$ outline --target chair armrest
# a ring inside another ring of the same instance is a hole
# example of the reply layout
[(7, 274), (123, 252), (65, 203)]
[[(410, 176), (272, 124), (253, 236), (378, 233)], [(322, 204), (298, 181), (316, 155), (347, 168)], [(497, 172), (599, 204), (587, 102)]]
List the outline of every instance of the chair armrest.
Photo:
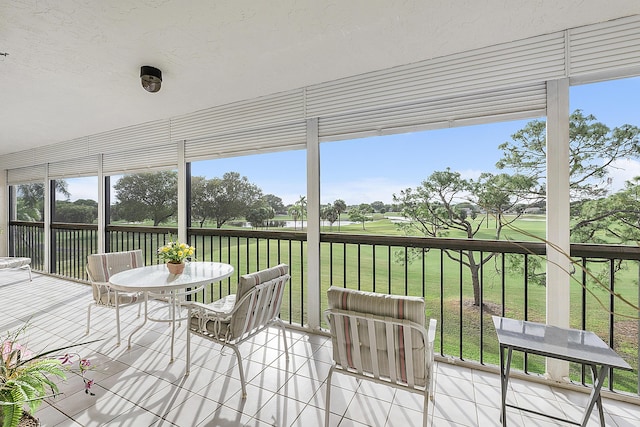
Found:
[(200, 308), (205, 310), (209, 310), (210, 309), (206, 304), (198, 302), (190, 301), (189, 302), (185, 302), (181, 304), (183, 308), (184, 307), (190, 309), (195, 309)]

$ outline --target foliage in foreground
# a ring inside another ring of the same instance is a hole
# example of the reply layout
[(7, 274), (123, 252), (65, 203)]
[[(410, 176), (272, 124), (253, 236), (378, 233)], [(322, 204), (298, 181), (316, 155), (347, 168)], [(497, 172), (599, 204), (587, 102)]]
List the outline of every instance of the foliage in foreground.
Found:
[(85, 378), (85, 373), (90, 367), (90, 362), (76, 354), (67, 353), (60, 357), (50, 356), (73, 346), (60, 348), (34, 355), (20, 342), (20, 338), (27, 328), (27, 323), (16, 330), (8, 333), (0, 345), (1, 356), (0, 363), (0, 418), (3, 427), (16, 427), (20, 421), (24, 410), (24, 405), (27, 405), (29, 413), (34, 413), (40, 405), (45, 397), (60, 394), (55, 379), (66, 380), (66, 365), (72, 364), (75, 358), (84, 381), (86, 394), (94, 395), (89, 391), (94, 382)]

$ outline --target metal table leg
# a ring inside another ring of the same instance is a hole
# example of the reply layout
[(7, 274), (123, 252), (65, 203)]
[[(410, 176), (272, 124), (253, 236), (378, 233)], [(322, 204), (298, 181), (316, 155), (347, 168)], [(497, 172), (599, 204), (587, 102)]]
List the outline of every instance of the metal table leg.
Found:
[(176, 306), (177, 302), (176, 291), (171, 291), (170, 298), (171, 306), (170, 308), (171, 312), (170, 317), (171, 315), (171, 340), (170, 359), (170, 363), (174, 363), (174, 350), (175, 334), (176, 312)]
[(145, 311), (144, 315), (144, 319), (142, 323), (132, 331), (128, 339), (128, 349), (131, 349), (131, 343), (133, 335), (141, 329), (146, 323), (148, 319), (148, 292), (144, 292), (144, 311)]
[(602, 404), (600, 391), (607, 373), (608, 367), (606, 366), (601, 366), (599, 373), (596, 365), (590, 365), (592, 371), (593, 387), (590, 395), (590, 399), (581, 423), (582, 427), (586, 426), (589, 420), (593, 408), (596, 403), (598, 405), (600, 422), (601, 426), (605, 426), (604, 415)]
[[(501, 390), (501, 410), (500, 421), (503, 426), (506, 426), (506, 399), (507, 389), (509, 377), (510, 368), (512, 357), (512, 348), (500, 345), (500, 368)], [(507, 354), (506, 366), (505, 367), (504, 352), (506, 348)]]

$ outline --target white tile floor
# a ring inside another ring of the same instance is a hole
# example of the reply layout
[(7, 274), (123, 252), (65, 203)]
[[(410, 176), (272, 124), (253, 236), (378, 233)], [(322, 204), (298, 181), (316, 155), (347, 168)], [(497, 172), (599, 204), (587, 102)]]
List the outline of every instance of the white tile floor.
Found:
[[(104, 338), (98, 342), (77, 348), (83, 356), (91, 358), (95, 368), (88, 376), (95, 378), (94, 397), (84, 394), (82, 379), (73, 374), (60, 386), (64, 394), (47, 400), (37, 412), (43, 426), (247, 426), (292, 426), (311, 427), (324, 425), (325, 381), (330, 365), (330, 344), (325, 337), (288, 330), (291, 358), (287, 363), (275, 330), (260, 335), (241, 347), (248, 384), (248, 397), (242, 400), (238, 372), (232, 351), (221, 352), (219, 347), (197, 338), (193, 350), (193, 365), (190, 376), (185, 377), (184, 328), (179, 329), (176, 362), (169, 363), (169, 331), (166, 324), (150, 323), (135, 336), (131, 350), (127, 350), (126, 339), (138, 321), (136, 308), (127, 308), (123, 315), (123, 346), (115, 346), (114, 311), (96, 308), (92, 317), (92, 334), (85, 338), (86, 309), (90, 299), (90, 287), (34, 273), (34, 282), (25, 281), (25, 272), (2, 271), (0, 275), (0, 331), (12, 330), (30, 319), (28, 345), (35, 349), (56, 347), (89, 339)], [(500, 379), (496, 374), (439, 363), (437, 367), (435, 401), (428, 406), (431, 426), (499, 426)], [(422, 398), (416, 395), (335, 374), (332, 395), (330, 426), (379, 426), (420, 426), (422, 421)], [(587, 395), (520, 380), (510, 382), (509, 400), (520, 405), (528, 405), (546, 413), (578, 419)], [(640, 406), (605, 399), (607, 426), (640, 426)], [(566, 425), (509, 408), (508, 426), (543, 426)], [(598, 426), (595, 414), (588, 425)]]

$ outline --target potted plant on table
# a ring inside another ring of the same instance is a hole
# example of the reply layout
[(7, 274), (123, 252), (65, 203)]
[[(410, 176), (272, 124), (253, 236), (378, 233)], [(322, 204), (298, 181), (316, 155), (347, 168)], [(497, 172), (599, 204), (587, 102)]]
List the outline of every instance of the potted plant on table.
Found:
[(180, 274), (183, 272), (185, 264), (184, 263), (186, 259), (192, 256), (195, 252), (195, 248), (184, 243), (181, 243), (169, 236), (169, 242), (165, 245), (157, 249), (159, 259), (167, 262), (167, 267), (171, 274)]
[(40, 424), (32, 415), (40, 405), (44, 398), (58, 395), (59, 391), (55, 379), (66, 380), (66, 371), (77, 363), (80, 374), (84, 381), (85, 393), (92, 395), (91, 388), (93, 381), (85, 377), (85, 372), (91, 368), (90, 360), (81, 358), (77, 353), (65, 353), (59, 356), (53, 356), (75, 346), (69, 346), (48, 351), (35, 355), (22, 344), (19, 339), (26, 328), (26, 324), (13, 332), (9, 332), (0, 342), (0, 423), (1, 427), (36, 426)]

